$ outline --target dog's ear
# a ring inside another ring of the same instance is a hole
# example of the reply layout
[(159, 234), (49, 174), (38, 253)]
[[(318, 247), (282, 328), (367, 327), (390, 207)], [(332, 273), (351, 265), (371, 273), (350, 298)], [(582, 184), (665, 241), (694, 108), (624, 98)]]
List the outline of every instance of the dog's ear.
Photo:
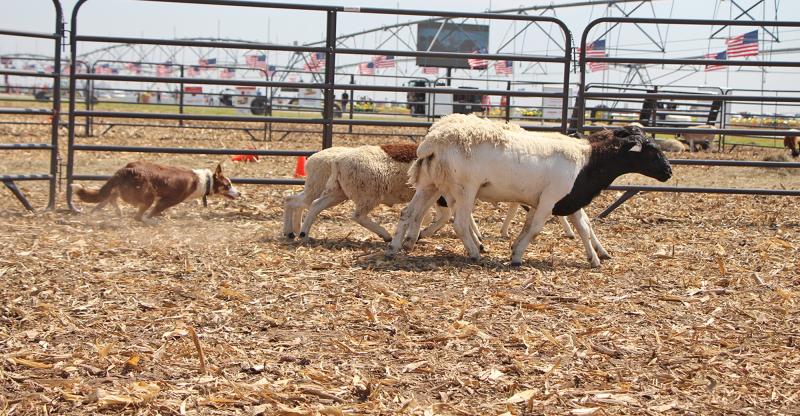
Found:
[(222, 176), (222, 170), (221, 163), (218, 163), (214, 174), (217, 176)]

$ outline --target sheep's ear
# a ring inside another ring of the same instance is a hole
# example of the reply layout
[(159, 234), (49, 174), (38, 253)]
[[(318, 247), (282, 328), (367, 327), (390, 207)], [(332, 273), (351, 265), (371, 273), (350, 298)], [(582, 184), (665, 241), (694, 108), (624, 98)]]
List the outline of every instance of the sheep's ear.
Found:
[(628, 140), (623, 140), (621, 148), (622, 152), (623, 151), (642, 152), (642, 143), (634, 139), (626, 139)]
[(219, 163), (216, 168), (215, 173), (215, 175), (220, 176), (222, 175), (222, 170), (221, 163)]

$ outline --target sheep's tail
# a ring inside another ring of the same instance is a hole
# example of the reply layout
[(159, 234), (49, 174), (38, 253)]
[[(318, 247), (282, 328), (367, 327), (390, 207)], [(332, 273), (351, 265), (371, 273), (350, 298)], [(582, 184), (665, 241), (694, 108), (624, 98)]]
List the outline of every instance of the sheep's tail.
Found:
[(89, 189), (77, 184), (73, 184), (72, 187), (75, 194), (81, 201), (89, 203), (98, 203), (107, 199), (118, 184), (118, 176), (116, 174), (110, 179), (99, 189)]

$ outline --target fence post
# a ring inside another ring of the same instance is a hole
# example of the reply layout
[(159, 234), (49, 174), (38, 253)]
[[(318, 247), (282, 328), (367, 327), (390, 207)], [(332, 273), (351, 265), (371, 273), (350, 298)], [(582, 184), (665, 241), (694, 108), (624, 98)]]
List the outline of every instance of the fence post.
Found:
[[(184, 114), (184, 84), (181, 82), (179, 85), (180, 90), (179, 93), (179, 114)], [(184, 76), (184, 65), (180, 63), (179, 67), (180, 71), (180, 77), (183, 78)], [(179, 122), (179, 126), (184, 126), (184, 120), (180, 118)]]
[[(348, 101), (349, 107), (349, 119), (353, 121), (354, 114), (353, 107), (354, 93), (354, 89), (350, 88), (350, 96)], [(354, 76), (352, 73), (350, 76), (350, 84), (353, 85), (355, 84)], [(353, 124), (351, 124), (347, 127), (349, 127), (348, 132), (351, 133), (353, 132)], [(347, 110), (344, 108), (342, 108), (342, 112), (343, 111)]]
[[(77, 49), (77, 29), (78, 25), (77, 18), (78, 12), (81, 7), (87, 0), (79, 0), (73, 8), (71, 21), (70, 42), (70, 52), (71, 56), (70, 61), (69, 88), (68, 137), (66, 175), (66, 197), (67, 207), (74, 212), (78, 211), (73, 202), (73, 198), (72, 186), (74, 171), (74, 157), (75, 131), (76, 89)], [(92, 101), (91, 96), (86, 99)]]
[[(508, 122), (510, 121), (510, 103), (511, 97), (507, 95), (506, 97), (505, 95), (505, 121)], [(507, 81), (507, 91), (511, 91), (511, 81)]]
[(337, 15), (335, 10), (328, 10), (327, 15), (326, 48), (325, 71), (324, 82), (327, 86), (324, 88), (323, 115), (324, 122), (323, 127), (323, 140), (322, 147), (327, 148), (332, 147), (333, 125), (333, 112), (334, 108), (335, 92), (332, 86), (334, 83), (335, 58), (336, 24)]
[(51, 127), (51, 145), (49, 194), (48, 201), (47, 210), (51, 210), (55, 209), (56, 192), (57, 192), (59, 155), (58, 142), (61, 107), (61, 48), (64, 31), (63, 11), (58, 0), (53, 0), (56, 11), (56, 21), (54, 45), (54, 62), (53, 69), (55, 73), (53, 80), (53, 101)]

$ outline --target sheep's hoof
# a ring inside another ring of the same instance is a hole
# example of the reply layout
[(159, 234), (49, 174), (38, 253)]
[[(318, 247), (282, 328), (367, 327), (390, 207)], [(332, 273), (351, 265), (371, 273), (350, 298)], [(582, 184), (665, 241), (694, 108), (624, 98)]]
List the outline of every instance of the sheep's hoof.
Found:
[(522, 263), (518, 261), (512, 261), (511, 264), (512, 267), (521, 267)]
[(387, 259), (392, 259), (396, 256), (397, 252), (391, 248), (388, 248), (384, 253), (384, 257)]
[(307, 238), (307, 234), (305, 232), (301, 232), (299, 235), (300, 238), (303, 239)]
[(411, 251), (413, 249), (416, 242), (417, 241), (412, 241), (412, 240), (408, 238), (403, 242), (402, 247), (403, 249), (407, 251)]
[(385, 236), (381, 238), (385, 241), (384, 242), (390, 243), (392, 241), (392, 237), (388, 236)]
[(474, 256), (470, 256), (470, 259), (475, 262), (480, 261), (481, 258), (480, 255), (476, 255)]
[(479, 247), (479, 251), (482, 253), (485, 253), (486, 251), (484, 245), (481, 244)]
[(285, 234), (285, 237), (290, 240), (296, 239), (295, 238), (295, 234), (293, 232), (289, 232), (291, 233)]
[(598, 253), (599, 258), (603, 260), (608, 260), (612, 258), (612, 256), (606, 252), (600, 252), (602, 253)]
[(566, 234), (565, 237), (569, 239), (575, 239), (576, 236), (573, 234)]
[(592, 269), (593, 268), (597, 268), (601, 267), (601, 264), (599, 259), (593, 259), (591, 260), (590, 260)]

